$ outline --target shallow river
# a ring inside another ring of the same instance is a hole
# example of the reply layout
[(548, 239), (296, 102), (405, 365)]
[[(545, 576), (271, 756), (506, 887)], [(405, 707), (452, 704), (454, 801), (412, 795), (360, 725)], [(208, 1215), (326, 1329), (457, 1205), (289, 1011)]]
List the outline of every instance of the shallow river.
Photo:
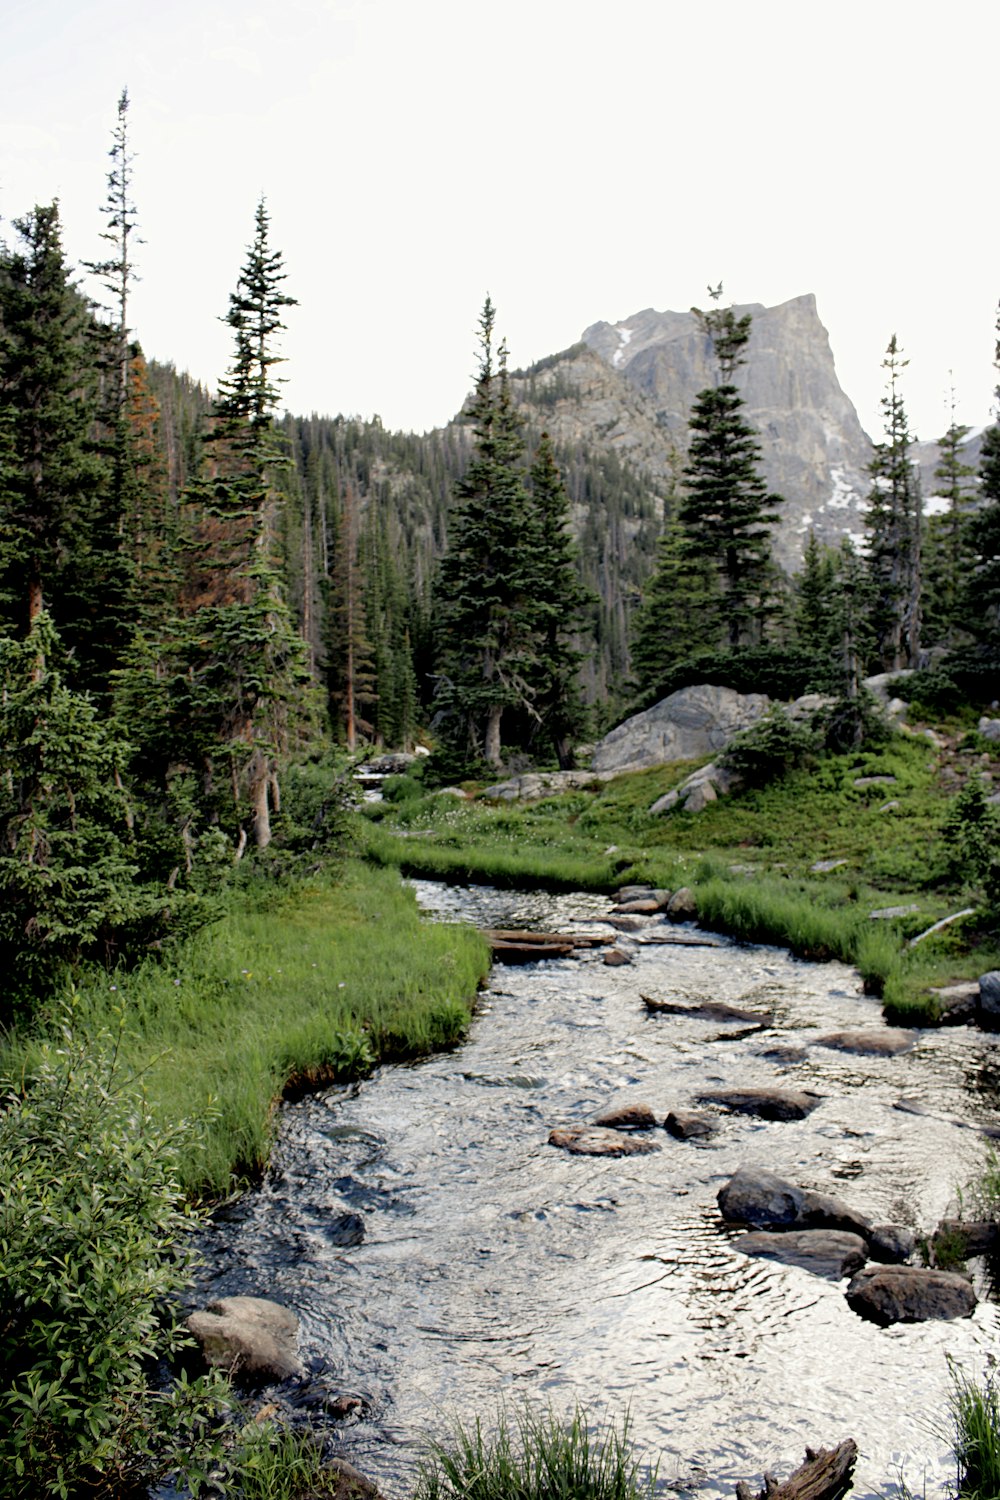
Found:
[[(859, 1497), (894, 1494), (901, 1466), (910, 1490), (936, 1497), (953, 1477), (947, 1454), (948, 1355), (978, 1377), (998, 1344), (998, 1308), (984, 1299), (971, 1320), (876, 1328), (850, 1312), (839, 1284), (740, 1254), (720, 1222), (715, 1193), (740, 1164), (764, 1166), (802, 1185), (834, 1192), (875, 1220), (930, 1230), (981, 1165), (986, 1147), (976, 1127), (997, 1122), (1000, 1103), (998, 1039), (961, 1026), (922, 1034), (915, 1051), (894, 1059), (857, 1058), (809, 1044), (825, 1030), (880, 1024), (879, 1002), (864, 997), (852, 969), (799, 962), (779, 948), (656, 946), (628, 941), (636, 956), (628, 967), (606, 967), (599, 950), (522, 968), (494, 968), (468, 1039), (461, 1049), (284, 1107), (272, 1171), (264, 1187), (221, 1212), (205, 1246), (212, 1261), (202, 1291), (273, 1296), (302, 1317), (302, 1353), (321, 1377), (315, 1387), (360, 1398), (363, 1405), (338, 1428), (344, 1452), (397, 1500), (409, 1493), (424, 1434), (444, 1435), (453, 1416), (490, 1418), (501, 1399), (549, 1404), (561, 1414), (579, 1401), (595, 1419), (630, 1408), (633, 1436), (660, 1461), (660, 1481), (707, 1496), (732, 1494), (736, 1480), (796, 1466), (807, 1444), (830, 1446), (850, 1434), (861, 1449), (854, 1490)], [(551, 1126), (585, 1122), (610, 1102), (647, 1099), (660, 1114), (690, 1106), (704, 1087), (782, 1085), (819, 1091), (824, 1100), (805, 1122), (773, 1123), (728, 1116), (708, 1146), (678, 1141), (659, 1131), (660, 1152), (624, 1159), (575, 1158), (546, 1144)], [(493, 926), (560, 928), (597, 923), (609, 907), (604, 898), (516, 894), (415, 883), (419, 901), (433, 914)], [(687, 1001), (709, 998), (772, 1012), (767, 1029), (645, 1012), (641, 994)], [(780, 1045), (804, 1049), (802, 1061), (777, 1061), (766, 1054)]]

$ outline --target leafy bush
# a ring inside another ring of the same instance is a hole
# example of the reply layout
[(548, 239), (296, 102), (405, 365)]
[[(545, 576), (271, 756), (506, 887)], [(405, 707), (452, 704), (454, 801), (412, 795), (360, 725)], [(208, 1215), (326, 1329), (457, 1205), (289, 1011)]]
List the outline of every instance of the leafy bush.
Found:
[(188, 1339), (170, 1302), (188, 1284), (191, 1261), (186, 1242), (192, 1220), (182, 1206), (174, 1171), (175, 1142), (156, 1128), (141, 1092), (117, 1064), (118, 1044), (105, 1034), (93, 1051), (74, 1035), (67, 1016), (60, 1045), (44, 1045), (28, 1084), (6, 1088), (0, 1120), (0, 1179), (6, 1187), (0, 1213), (0, 1260), (4, 1267), (0, 1314), (0, 1493), (7, 1497), (71, 1496), (119, 1497), (178, 1471), (196, 1494), (216, 1451), (211, 1430), (226, 1401), (227, 1386), (217, 1377), (177, 1382), (164, 1391), (150, 1388), (151, 1362), (172, 1356)]
[(835, 754), (845, 753), (865, 747), (877, 747), (888, 743), (892, 736), (892, 728), (874, 696), (866, 690), (862, 690), (856, 698), (838, 697), (833, 704), (819, 713), (814, 722), (825, 749)]
[(612, 1422), (601, 1437), (592, 1437), (586, 1417), (578, 1407), (569, 1423), (560, 1421), (550, 1412), (521, 1411), (512, 1421), (501, 1411), (496, 1431), (488, 1436), (479, 1417), (470, 1429), (457, 1423), (451, 1445), (432, 1443), (429, 1461), (421, 1469), (415, 1500), (561, 1500), (653, 1500), (656, 1471), (646, 1471), (630, 1449), (627, 1412), (620, 1433)]
[(735, 736), (721, 757), (721, 764), (741, 776), (748, 785), (761, 787), (779, 779), (793, 769), (806, 763), (817, 747), (817, 738), (811, 727), (791, 717), (780, 708), (774, 708), (753, 725)]
[(986, 913), (991, 921), (1000, 920), (1000, 808), (990, 803), (988, 787), (980, 778), (972, 778), (951, 802), (943, 827), (943, 835), (952, 875), (965, 886), (980, 890), (983, 894)]

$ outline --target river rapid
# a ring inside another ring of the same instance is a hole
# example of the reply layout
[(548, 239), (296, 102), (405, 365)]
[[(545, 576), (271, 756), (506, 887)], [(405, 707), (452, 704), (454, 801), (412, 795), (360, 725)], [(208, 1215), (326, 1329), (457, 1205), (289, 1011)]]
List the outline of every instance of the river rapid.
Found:
[[(328, 1394), (359, 1403), (337, 1428), (341, 1451), (397, 1500), (410, 1493), (426, 1435), (445, 1436), (454, 1418), (491, 1420), (500, 1402), (548, 1404), (561, 1415), (580, 1402), (594, 1423), (630, 1410), (633, 1438), (659, 1465), (660, 1483), (708, 1497), (733, 1493), (736, 1480), (796, 1467), (806, 1449), (854, 1436), (861, 1450), (854, 1490), (859, 1497), (896, 1494), (900, 1470), (913, 1493), (940, 1496), (953, 1478), (946, 1423), (950, 1357), (978, 1379), (998, 1347), (998, 1313), (979, 1267), (980, 1304), (972, 1319), (879, 1329), (850, 1312), (839, 1284), (737, 1252), (716, 1208), (716, 1191), (742, 1165), (764, 1166), (802, 1186), (834, 1192), (873, 1219), (931, 1231), (985, 1159), (981, 1127), (997, 1123), (1000, 1086), (998, 1038), (961, 1027), (925, 1032), (912, 1052), (890, 1059), (852, 1056), (814, 1044), (824, 1031), (881, 1025), (880, 1010), (849, 967), (798, 962), (782, 950), (712, 940), (713, 946), (663, 946), (641, 941), (653, 928), (625, 940), (634, 962), (609, 968), (598, 949), (557, 961), (493, 970), (467, 1041), (458, 1049), (284, 1106), (271, 1171), (261, 1188), (219, 1211), (207, 1233), (200, 1295), (272, 1296), (302, 1318), (301, 1352), (316, 1375), (301, 1397), (319, 1406)], [(617, 1160), (572, 1156), (546, 1143), (552, 1126), (584, 1123), (609, 1104), (644, 1099), (659, 1113), (692, 1107), (699, 1090), (739, 1086), (813, 1089), (824, 1099), (806, 1121), (782, 1124), (720, 1115), (718, 1135), (703, 1145), (657, 1133), (659, 1152)], [(518, 894), (414, 882), (421, 906), (435, 917), (492, 926), (601, 931), (606, 898)], [(771, 1013), (765, 1027), (646, 1012), (641, 995), (680, 1001), (718, 1000)]]

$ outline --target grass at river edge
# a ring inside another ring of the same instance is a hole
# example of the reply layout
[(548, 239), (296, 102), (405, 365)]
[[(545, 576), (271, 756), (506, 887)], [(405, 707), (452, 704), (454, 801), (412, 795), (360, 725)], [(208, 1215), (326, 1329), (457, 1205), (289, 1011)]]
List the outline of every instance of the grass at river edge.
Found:
[[(775, 782), (721, 799), (696, 815), (678, 811), (652, 818), (649, 807), (701, 763), (689, 762), (623, 775), (609, 782), (524, 805), (429, 794), (410, 777), (388, 786), (390, 800), (367, 807), (362, 847), (370, 859), (414, 875), (503, 885), (608, 891), (629, 883), (695, 890), (700, 923), (748, 941), (779, 943), (807, 959), (840, 959), (855, 966), (892, 1019), (927, 1026), (941, 1017), (933, 989), (971, 979), (1000, 964), (1000, 939), (976, 918), (964, 919), (910, 948), (910, 941), (943, 918), (975, 903), (950, 864), (942, 829), (949, 803), (961, 782), (988, 769), (1000, 773), (1000, 758), (974, 737), (942, 749), (921, 736), (896, 734), (885, 746), (844, 755), (827, 755)], [(905, 908), (899, 917), (873, 919), (872, 912)], [(836, 866), (821, 874), (813, 868), (819, 862)]]
[[(468, 1027), (477, 990), (488, 970), (489, 948), (473, 929), (421, 920), (413, 894), (395, 873), (351, 861), (338, 878), (300, 880), (255, 900), (232, 905), (226, 915), (165, 954), (128, 972), (89, 969), (80, 975), (72, 1004), (72, 1025), (79, 1034), (120, 1033), (119, 1056), (125, 1070), (140, 1076), (155, 1117), (168, 1128), (186, 1119), (200, 1126), (176, 1163), (184, 1190), (193, 1197), (219, 1198), (262, 1172), (269, 1154), (274, 1104), (281, 1096), (364, 1075), (380, 1061), (413, 1058), (456, 1043)], [(0, 1078), (31, 1074), (39, 1038), (61, 1021), (57, 1007), (30, 1030), (0, 1038)]]

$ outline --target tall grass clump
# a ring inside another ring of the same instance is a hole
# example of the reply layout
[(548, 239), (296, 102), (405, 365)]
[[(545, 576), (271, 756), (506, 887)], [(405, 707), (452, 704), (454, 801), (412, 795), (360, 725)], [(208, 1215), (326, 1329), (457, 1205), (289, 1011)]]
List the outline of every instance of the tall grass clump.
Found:
[(697, 888), (698, 919), (706, 926), (718, 928), (743, 941), (780, 943), (788, 946), (797, 956), (815, 960), (837, 959), (852, 963), (856, 947), (860, 920), (855, 910), (819, 905), (811, 894), (801, 892), (775, 881), (736, 882), (715, 878)]
[(966, 1376), (953, 1362), (949, 1361), (953, 1384), (950, 1399), (950, 1413), (953, 1435), (953, 1448), (958, 1470), (956, 1494), (964, 1500), (995, 1500), (1000, 1494), (1000, 1393), (997, 1388), (996, 1371), (992, 1369), (981, 1383)]
[(346, 1500), (352, 1493), (340, 1468), (326, 1463), (320, 1443), (309, 1432), (297, 1432), (268, 1421), (248, 1426), (243, 1432), (229, 1466), (230, 1493), (242, 1500), (327, 1500)]
[[(484, 939), (471, 928), (422, 921), (412, 892), (392, 873), (355, 864), (335, 884), (320, 878), (275, 887), (269, 898), (235, 907), (214, 926), (200, 931), (160, 960), (150, 959), (131, 972), (92, 970), (80, 978), (77, 1026), (96, 1033), (123, 1007), (127, 1023), (121, 1041), (121, 1059), (142, 1077), (153, 1114), (167, 1129), (184, 1118), (204, 1121), (202, 1146), (185, 1140), (176, 1166), (187, 1192), (223, 1196), (239, 1181), (253, 1180), (265, 1166), (271, 1145), (273, 1106), (282, 1096), (365, 1075), (381, 1059), (415, 1057), (458, 1041), (468, 1026), (477, 989), (488, 969), (489, 951)], [(29, 1062), (35, 1042), (29, 1033), (0, 1040), (0, 1067), (15, 1075)]]
[(586, 1415), (577, 1407), (570, 1421), (559, 1420), (551, 1411), (520, 1410), (512, 1417), (501, 1410), (494, 1430), (488, 1432), (478, 1416), (470, 1427), (456, 1422), (451, 1443), (433, 1442), (418, 1479), (414, 1500), (652, 1500), (657, 1470), (648, 1468), (633, 1452), (629, 1437), (629, 1417), (626, 1411), (619, 1429), (612, 1420), (599, 1432), (592, 1432)]

